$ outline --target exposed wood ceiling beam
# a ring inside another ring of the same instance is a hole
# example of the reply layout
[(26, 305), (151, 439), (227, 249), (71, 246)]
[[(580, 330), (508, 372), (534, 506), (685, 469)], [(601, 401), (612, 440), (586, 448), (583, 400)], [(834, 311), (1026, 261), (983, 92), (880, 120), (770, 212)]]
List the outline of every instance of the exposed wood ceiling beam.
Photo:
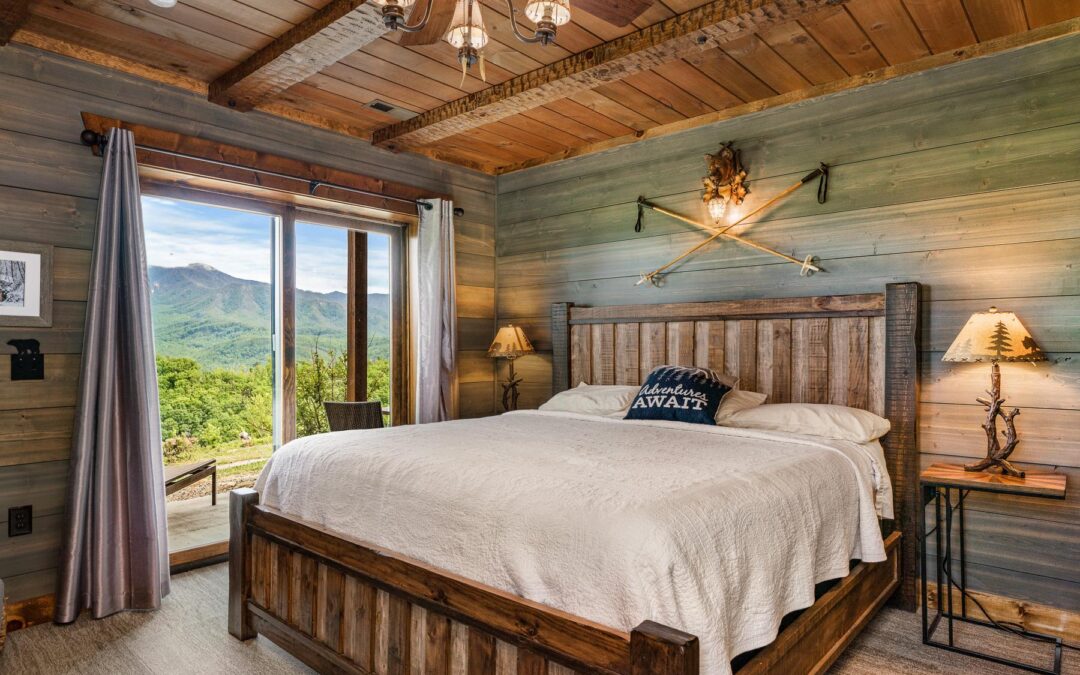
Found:
[(334, 0), (209, 85), (209, 98), (213, 102), (243, 111), (247, 111), (346, 57), (382, 36), (386, 31), (379, 7), (365, 0)]
[(917, 60), (886, 67), (865, 73), (739, 105), (672, 123), (656, 126), (643, 131), (572, 148), (543, 157), (497, 168), (495, 173), (503, 174), (611, 149), (643, 140), (659, 138), (769, 109), (801, 102), (822, 96), (840, 94), (866, 86), (960, 62), (1022, 48), (1045, 41), (1080, 35), (1080, 17), (1026, 31), (928, 56)]
[(0, 4), (0, 46), (7, 44), (10, 40), (12, 36), (25, 22), (29, 16), (29, 10), (30, 0), (3, 0)]
[[(20, 29), (14, 39), (18, 43), (138, 77), (189, 91), (204, 97), (208, 95), (208, 87), (206, 83), (178, 73), (167, 71), (45, 35), (31, 29), (32, 25)], [(257, 105), (257, 110), (308, 126), (370, 141), (370, 132), (364, 129), (348, 125), (340, 121), (295, 108), (278, 100)], [(491, 163), (481, 164), (435, 148), (419, 148), (414, 152), (435, 160), (454, 164), (485, 173), (494, 174), (497, 166)]]
[(372, 138), (375, 144), (391, 148), (409, 148), (430, 143), (634, 74), (752, 33), (766, 26), (795, 19), (824, 6), (840, 4), (846, 0), (714, 0), (697, 8), (493, 86), (448, 103), (410, 119), (375, 131)]
[[(208, 90), (207, 84), (182, 74), (163, 70), (45, 35), (33, 30), (32, 24), (20, 30), (14, 38), (15, 42), (99, 66), (192, 92), (206, 97)], [(279, 102), (269, 102), (258, 106), (258, 110), (302, 124), (368, 140), (371, 136), (367, 131), (318, 115), (299, 110)]]

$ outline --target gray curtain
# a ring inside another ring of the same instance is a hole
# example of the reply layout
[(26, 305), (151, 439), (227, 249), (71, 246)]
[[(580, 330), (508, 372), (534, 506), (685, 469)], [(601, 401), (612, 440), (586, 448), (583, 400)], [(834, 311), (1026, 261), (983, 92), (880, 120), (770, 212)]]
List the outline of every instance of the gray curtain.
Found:
[(169, 576), (158, 394), (138, 176), (133, 135), (127, 130), (111, 129), (106, 143), (84, 337), (79, 403), (76, 416), (69, 479), (66, 526), (60, 563), (55, 622), (73, 622), (84, 608), (96, 619), (124, 610), (158, 608), (169, 589)]
[(455, 282), (455, 256), (453, 212), (453, 202), (446, 200), (424, 200), (433, 205), (432, 209), (419, 208), (416, 264), (417, 306), (415, 327), (416, 333), (416, 422), (423, 423), (448, 420), (457, 417), (457, 380), (456, 375), (457, 329)]

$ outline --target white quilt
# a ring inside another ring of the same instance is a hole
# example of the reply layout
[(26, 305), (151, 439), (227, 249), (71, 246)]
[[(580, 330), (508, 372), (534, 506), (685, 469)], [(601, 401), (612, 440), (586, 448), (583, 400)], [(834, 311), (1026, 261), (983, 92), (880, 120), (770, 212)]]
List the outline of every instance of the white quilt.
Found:
[(848, 575), (850, 559), (880, 562), (886, 557), (875, 511), (875, 489), (888, 486), (880, 448), (786, 434), (669, 422), (623, 421), (581, 415), (529, 411), (479, 419), (378, 430), (338, 432), (299, 439), (277, 451), (256, 484), (265, 505), (501, 589), (628, 632), (646, 618), (698, 635), (704, 673), (729, 673), (731, 657), (772, 642), (785, 613), (813, 605), (815, 583)]

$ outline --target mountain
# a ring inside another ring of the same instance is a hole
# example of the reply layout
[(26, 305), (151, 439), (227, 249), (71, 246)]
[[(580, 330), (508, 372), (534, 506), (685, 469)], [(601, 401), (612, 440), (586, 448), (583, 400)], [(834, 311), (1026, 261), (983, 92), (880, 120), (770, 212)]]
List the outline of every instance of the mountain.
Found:
[[(206, 368), (236, 369), (265, 362), (270, 354), (272, 301), (270, 284), (237, 278), (207, 265), (197, 263), (177, 268), (149, 267), (149, 276), (156, 348), (158, 355), (193, 358)], [(320, 351), (331, 349), (343, 354), (346, 341), (347, 294), (340, 292), (321, 293), (297, 289), (297, 359), (308, 359), (317, 341)], [(389, 351), (389, 299), (388, 294), (368, 294), (369, 358), (387, 358)]]

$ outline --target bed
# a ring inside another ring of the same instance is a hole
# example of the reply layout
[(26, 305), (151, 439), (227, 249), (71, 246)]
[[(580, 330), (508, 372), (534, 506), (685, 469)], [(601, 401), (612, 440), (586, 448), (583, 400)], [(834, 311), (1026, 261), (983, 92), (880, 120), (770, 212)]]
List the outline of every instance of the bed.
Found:
[[(323, 673), (698, 673), (821, 672), (888, 598), (913, 608), (915, 429), (917, 285), (895, 284), (876, 294), (784, 299), (587, 308), (558, 303), (552, 310), (553, 388), (557, 393), (573, 383), (637, 384), (656, 364), (706, 365), (742, 378), (744, 388), (767, 392), (773, 401), (832, 402), (873, 411), (891, 420), (878, 457), (853, 444), (756, 431), (674, 423), (633, 423), (572, 414), (525, 412), (490, 418), (371, 432), (345, 432), (295, 441), (277, 454), (256, 489), (232, 492), (229, 631), (242, 640), (262, 633)], [(892, 479), (892, 509), (882, 513), (875, 499), (874, 463)], [(738, 546), (717, 545), (719, 532), (731, 532)]]

